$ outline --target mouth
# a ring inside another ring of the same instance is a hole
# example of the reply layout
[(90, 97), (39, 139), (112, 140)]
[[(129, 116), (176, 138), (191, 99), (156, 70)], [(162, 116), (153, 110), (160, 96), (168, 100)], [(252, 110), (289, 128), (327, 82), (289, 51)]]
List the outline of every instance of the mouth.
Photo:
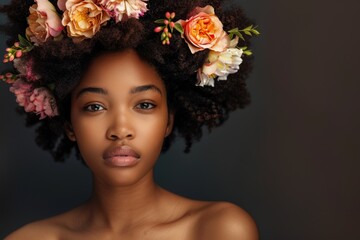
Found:
[(108, 150), (103, 154), (103, 158), (106, 164), (111, 166), (114, 167), (130, 167), (135, 165), (139, 162), (140, 158), (140, 154), (139, 154), (130, 147), (128, 146), (121, 146), (113, 148), (112, 148)]

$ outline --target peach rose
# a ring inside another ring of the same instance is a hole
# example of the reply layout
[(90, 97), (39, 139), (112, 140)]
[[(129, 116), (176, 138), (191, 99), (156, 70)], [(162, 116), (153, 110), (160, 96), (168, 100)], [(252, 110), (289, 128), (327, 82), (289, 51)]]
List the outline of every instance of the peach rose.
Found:
[(30, 14), (27, 19), (29, 26), (26, 30), (26, 34), (32, 42), (38, 45), (46, 41), (52, 37), (58, 37), (61, 33), (63, 29), (60, 18), (57, 13), (53, 5), (47, 0), (36, 0), (37, 4), (32, 5), (29, 9)]
[[(67, 33), (69, 37), (77, 38), (77, 41), (80, 41), (86, 38), (90, 38), (94, 36), (99, 30), (101, 25), (102, 25), (111, 18), (101, 7), (97, 6), (93, 0), (69, 0), (65, 2), (66, 9), (63, 17), (62, 24), (67, 27)], [(62, 2), (61, 4), (57, 4), (62, 7)]]
[(221, 52), (225, 50), (228, 46), (230, 40), (227, 34), (223, 29), (223, 25), (219, 19), (215, 14), (213, 6), (207, 5), (206, 7), (202, 8), (199, 7), (195, 8), (191, 15), (190, 19), (186, 20), (180, 20), (178, 21), (182, 26), (184, 30), (183, 36), (191, 51), (193, 53), (206, 49), (209, 49), (217, 52)]

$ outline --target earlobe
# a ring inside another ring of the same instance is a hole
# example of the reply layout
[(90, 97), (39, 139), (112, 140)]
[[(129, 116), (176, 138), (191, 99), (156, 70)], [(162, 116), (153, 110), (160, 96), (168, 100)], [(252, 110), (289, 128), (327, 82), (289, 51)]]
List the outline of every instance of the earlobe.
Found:
[(165, 135), (165, 137), (169, 136), (172, 131), (174, 123), (174, 113), (172, 112), (170, 112), (168, 116), (168, 121), (166, 130)]
[(70, 140), (75, 142), (76, 141), (76, 137), (71, 124), (67, 122), (67, 123), (64, 124), (65, 131), (67, 136), (69, 139)]

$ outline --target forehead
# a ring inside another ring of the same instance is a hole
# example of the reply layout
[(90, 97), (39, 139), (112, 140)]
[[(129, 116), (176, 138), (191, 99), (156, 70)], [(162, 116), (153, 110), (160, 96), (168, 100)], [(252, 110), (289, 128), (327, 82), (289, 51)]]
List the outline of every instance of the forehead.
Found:
[(104, 88), (110, 90), (117, 90), (127, 88), (132, 88), (138, 86), (151, 84), (156, 86), (161, 89), (162, 92), (165, 92), (165, 87), (163, 82), (154, 67), (142, 60), (134, 50), (126, 50), (122, 52), (104, 54), (94, 59), (89, 66), (84, 76), (81, 80), (77, 89), (79, 88), (91, 86)]

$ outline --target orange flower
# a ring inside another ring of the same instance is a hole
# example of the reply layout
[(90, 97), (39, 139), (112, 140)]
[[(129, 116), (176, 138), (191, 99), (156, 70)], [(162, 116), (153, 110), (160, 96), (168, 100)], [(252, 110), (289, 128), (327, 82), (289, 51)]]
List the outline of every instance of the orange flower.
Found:
[(86, 38), (90, 38), (94, 36), (99, 30), (101, 25), (110, 19), (110, 16), (100, 7), (95, 4), (93, 0), (68, 0), (65, 4), (66, 10), (63, 17), (62, 24), (67, 27), (67, 33), (69, 37), (76, 38), (76, 41), (80, 41)]
[(182, 36), (185, 40), (193, 54), (197, 52), (205, 49), (209, 49), (217, 52), (221, 52), (225, 50), (228, 46), (230, 40), (227, 34), (223, 29), (223, 25), (219, 19), (215, 14), (213, 6), (207, 5), (206, 7), (202, 8), (199, 7), (195, 8), (191, 15), (190, 19), (186, 20), (180, 20), (178, 21), (182, 26), (184, 30), (184, 34)]

